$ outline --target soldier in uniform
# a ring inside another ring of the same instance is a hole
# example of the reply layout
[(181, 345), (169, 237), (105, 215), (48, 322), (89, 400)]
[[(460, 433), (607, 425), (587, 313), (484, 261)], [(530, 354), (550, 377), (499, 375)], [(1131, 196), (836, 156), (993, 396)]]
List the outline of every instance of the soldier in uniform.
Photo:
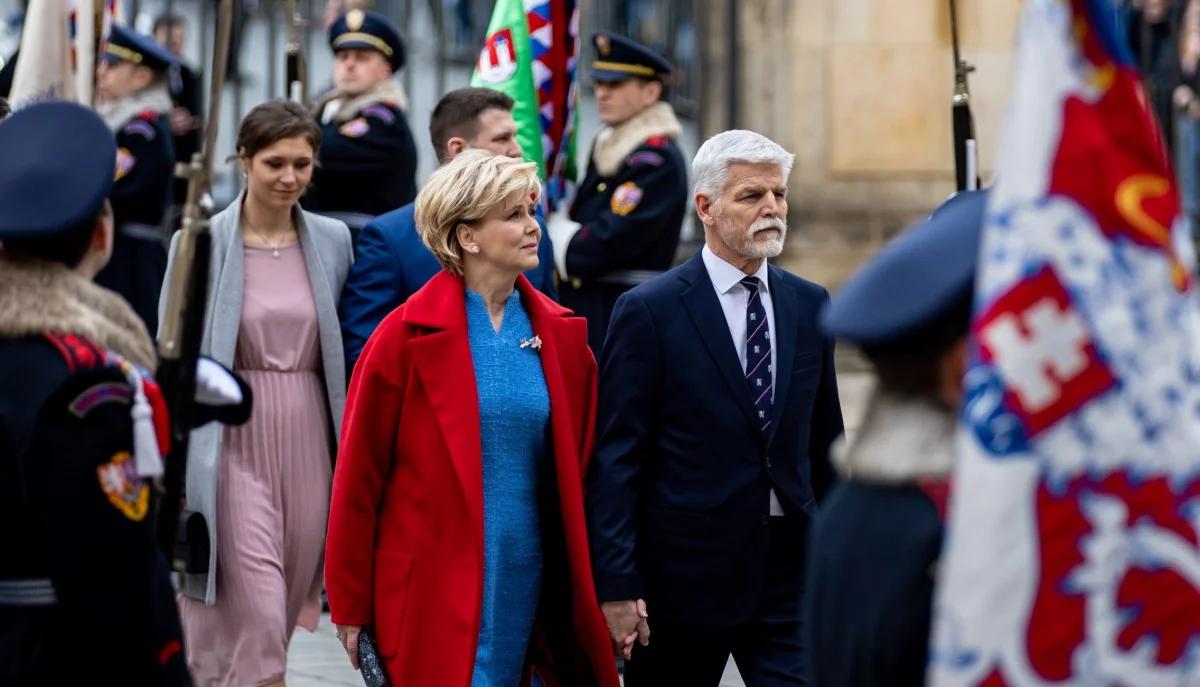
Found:
[(415, 199), (417, 155), (415, 142), (406, 120), (407, 103), (402, 89), (392, 76), (405, 65), (405, 45), (397, 29), (383, 15), (354, 8), (338, 17), (329, 30), (330, 45), (335, 54), (334, 89), (317, 100), (315, 110), (323, 137), (310, 190), (301, 201), (304, 209), (342, 219), (355, 233), (373, 217), (408, 204)]
[(824, 502), (812, 532), (806, 582), (805, 623), (814, 685), (915, 686), (925, 685), (934, 577), (942, 545), (944, 515), (951, 477), (977, 254), (986, 193), (968, 190), (955, 196), (929, 218), (896, 239), (839, 291), (822, 317), (825, 333), (858, 345), (875, 369), (878, 380), (863, 422), (853, 441), (834, 449), (834, 463), (844, 477)]
[(116, 226), (112, 259), (96, 278), (97, 283), (116, 292), (126, 299), (151, 332), (157, 331), (157, 305), (167, 261), (164, 240), (163, 224), (170, 204), (175, 159), (168, 114), (173, 108), (168, 83), (168, 75), (175, 65), (174, 57), (151, 38), (114, 25), (98, 70), (97, 86), (100, 100), (97, 110), (115, 136), (117, 145), (115, 175), (111, 196)]
[(604, 126), (593, 144), (586, 177), (579, 187), (568, 217), (552, 216), (549, 226), (557, 266), (564, 283), (560, 287), (561, 303), (588, 319), (589, 343), (598, 356), (615, 300), (627, 290), (671, 267), (677, 247), (688, 196), (686, 164), (677, 143), (682, 130), (671, 106), (664, 99), (664, 80), (672, 73), (673, 65), (660, 55), (624, 37), (599, 32), (592, 37), (597, 57), (592, 66), (595, 97)]
[(0, 685), (118, 684), (190, 685), (170, 575), (153, 537), (153, 478), (161, 473), (167, 417), (161, 396), (148, 374), (157, 361), (150, 335), (134, 311), (116, 294), (91, 282), (110, 256), (113, 243), (113, 217), (107, 198), (113, 185), (114, 138), (97, 114), (79, 105), (59, 102), (31, 105), (0, 124), (0, 147), (7, 163), (0, 166), (0, 524), (6, 553), (0, 559)]

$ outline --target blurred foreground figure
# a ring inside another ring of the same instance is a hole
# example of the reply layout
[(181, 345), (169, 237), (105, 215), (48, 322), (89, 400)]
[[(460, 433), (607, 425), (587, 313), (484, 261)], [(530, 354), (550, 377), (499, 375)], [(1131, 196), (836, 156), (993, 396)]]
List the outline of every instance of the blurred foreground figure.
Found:
[(0, 167), (0, 425), (0, 519), (6, 553), (0, 560), (0, 685), (126, 684), (190, 685), (168, 569), (153, 538), (154, 478), (161, 474), (167, 438), (165, 405), (149, 373), (157, 361), (150, 336), (137, 315), (118, 295), (90, 281), (108, 260), (113, 244), (113, 216), (106, 199), (113, 184), (114, 138), (96, 114), (73, 103), (31, 105), (0, 124), (0, 147), (7, 163)]
[(806, 622), (815, 685), (923, 686), (929, 634), (934, 573), (941, 548), (944, 512), (953, 460), (968, 324), (985, 193), (968, 191), (959, 194), (884, 249), (836, 295), (821, 322), (827, 334), (857, 344), (874, 366), (879, 379), (863, 425), (852, 442), (835, 450), (834, 461), (844, 480), (833, 490), (814, 526), (808, 558)]

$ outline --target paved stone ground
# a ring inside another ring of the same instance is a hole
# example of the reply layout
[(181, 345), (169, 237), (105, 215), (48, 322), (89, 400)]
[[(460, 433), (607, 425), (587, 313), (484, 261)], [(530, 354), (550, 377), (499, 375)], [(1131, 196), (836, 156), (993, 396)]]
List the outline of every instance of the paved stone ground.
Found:
[[(316, 633), (310, 633), (299, 629), (293, 638), (289, 653), (289, 662), (287, 680), (288, 687), (320, 687), (331, 686), (360, 687), (362, 683), (360, 677), (350, 666), (344, 652), (334, 636), (334, 629), (326, 613)], [(848, 432), (853, 433), (860, 425), (865, 403), (871, 384), (871, 375), (860, 371), (848, 369), (839, 372), (839, 388)], [(745, 687), (731, 660), (720, 687)]]

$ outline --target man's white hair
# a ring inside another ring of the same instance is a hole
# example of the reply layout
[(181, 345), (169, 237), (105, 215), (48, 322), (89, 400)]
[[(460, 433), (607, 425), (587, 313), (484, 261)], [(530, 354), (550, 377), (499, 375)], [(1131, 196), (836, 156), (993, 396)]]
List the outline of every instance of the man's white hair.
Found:
[(752, 164), (767, 163), (778, 165), (786, 182), (796, 157), (770, 139), (754, 131), (735, 129), (714, 135), (702, 144), (692, 161), (693, 194), (703, 194), (714, 201), (721, 195), (728, 181), (728, 170), (732, 163), (748, 163)]

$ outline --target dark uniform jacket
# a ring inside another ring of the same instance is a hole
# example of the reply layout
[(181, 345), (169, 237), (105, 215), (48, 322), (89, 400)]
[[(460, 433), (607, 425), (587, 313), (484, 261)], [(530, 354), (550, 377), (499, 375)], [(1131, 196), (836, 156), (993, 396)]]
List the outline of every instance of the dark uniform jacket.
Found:
[(935, 571), (942, 546), (944, 512), (953, 457), (954, 413), (929, 404), (907, 399), (876, 397), (853, 446), (839, 457), (839, 466), (850, 473), (838, 484), (822, 507), (810, 537), (804, 621), (815, 684), (854, 687), (919, 687), (925, 684)]
[[(56, 287), (9, 290), (16, 283), (11, 263), (0, 261), (0, 287), (13, 296), (0, 305), (0, 526), (7, 554), (0, 558), (0, 685), (126, 684), (151, 685), (190, 685), (169, 571), (153, 540), (153, 486), (136, 473), (130, 412), (131, 385), (108, 351), (89, 339), (65, 332), (87, 330), (130, 350), (141, 361), (154, 358), (151, 343), (135, 316), (114, 294), (78, 285), (84, 278), (60, 273), (49, 281)], [(147, 389), (159, 423), (167, 418), (152, 382)], [(60, 333), (28, 333), (48, 324)]]
[(170, 202), (173, 185), (174, 151), (169, 123), (165, 110), (171, 106), (164, 93), (164, 111), (149, 109), (139, 111), (116, 129), (117, 155), (114, 184), (110, 196), (113, 207), (116, 232), (112, 256), (107, 266), (97, 275), (96, 282), (124, 297), (152, 333), (157, 330), (157, 303), (167, 262), (162, 225)]
[(688, 188), (686, 163), (676, 141), (681, 130), (669, 105), (660, 102), (622, 125), (602, 132), (594, 146), (586, 177), (579, 187), (569, 217), (582, 225), (567, 245), (565, 265), (569, 279), (560, 286), (561, 303), (588, 319), (590, 344), (595, 354), (599, 354), (615, 299), (630, 288), (672, 265), (687, 205)]
[[(401, 107), (402, 95), (395, 83), (389, 81), (375, 91), (337, 105), (331, 104), (336, 98), (327, 96), (318, 102), (317, 119), (321, 127), (322, 139), (318, 165), (313, 175), (311, 188), (302, 200), (304, 209), (318, 213), (351, 213), (373, 217), (411, 203), (416, 197), (416, 145)], [(351, 229), (362, 228), (361, 222)]]

